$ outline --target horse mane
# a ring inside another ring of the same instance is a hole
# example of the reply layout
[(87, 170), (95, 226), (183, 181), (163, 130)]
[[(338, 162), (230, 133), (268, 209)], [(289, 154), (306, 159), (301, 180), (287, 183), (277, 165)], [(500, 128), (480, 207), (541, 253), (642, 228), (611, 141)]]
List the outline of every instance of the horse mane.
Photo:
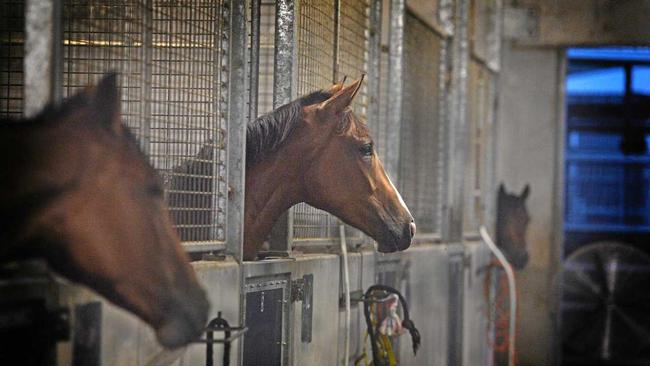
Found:
[(22, 128), (30, 126), (37, 126), (54, 121), (62, 120), (76, 110), (90, 105), (91, 99), (84, 93), (78, 93), (66, 99), (59, 105), (55, 105), (54, 103), (50, 103), (35, 116), (28, 118), (0, 118), (0, 125), (8, 128), (15, 127)]
[(272, 111), (259, 117), (247, 125), (246, 144), (246, 165), (249, 167), (257, 163), (267, 154), (274, 151), (281, 146), (291, 134), (300, 121), (303, 107), (322, 102), (330, 98), (332, 94), (323, 90), (319, 90), (299, 98)]

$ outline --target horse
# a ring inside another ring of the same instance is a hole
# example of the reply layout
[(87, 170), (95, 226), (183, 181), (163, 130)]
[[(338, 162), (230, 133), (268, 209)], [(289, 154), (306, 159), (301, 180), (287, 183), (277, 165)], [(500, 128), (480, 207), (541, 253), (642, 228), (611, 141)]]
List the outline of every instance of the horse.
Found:
[(160, 344), (166, 348), (176, 348), (187, 344), (199, 336), (206, 323), (209, 306), (205, 293), (198, 281), (173, 227), (163, 199), (163, 187), (156, 173), (138, 147), (136, 140), (121, 120), (116, 75), (111, 73), (95, 86), (87, 88), (56, 107), (47, 107), (40, 115), (28, 120), (1, 120), (0, 125), (0, 160), (4, 174), (0, 186), (0, 261), (5, 262), (42, 257), (54, 271), (71, 280), (87, 286), (117, 305), (133, 313), (153, 327)]
[[(526, 266), (530, 256), (527, 251), (526, 232), (530, 218), (525, 204), (530, 192), (530, 186), (527, 184), (519, 195), (506, 192), (504, 185), (500, 183), (497, 199), (497, 214), (496, 231), (497, 245), (501, 250), (510, 264), (517, 270), (522, 270)], [(495, 291), (491, 304), (495, 307), (494, 312), (490, 311), (487, 315), (494, 327), (494, 333), (493, 338), (489, 338), (494, 356), (495, 365), (508, 365), (510, 308), (509, 293), (507, 278), (496, 259), (487, 267), (496, 271), (488, 271), (485, 280), (485, 301), (490, 301), (489, 291)]]
[(503, 184), (500, 184), (497, 201), (497, 210), (496, 233), (497, 244), (503, 252), (507, 260), (518, 270), (524, 269), (529, 259), (525, 235), (530, 218), (525, 204), (530, 192), (530, 186), (527, 184), (519, 195), (507, 193)]
[(325, 90), (316, 91), (290, 102), (258, 118), (247, 125), (246, 138), (245, 202), (244, 217), (244, 241), (243, 256), (245, 260), (252, 260), (269, 234), (278, 217), (293, 205), (303, 202), (335, 215), (346, 223), (359, 229), (377, 241), (379, 252), (393, 252), (407, 249), (416, 231), (414, 219), (399, 193), (391, 181), (378, 157), (366, 122), (354, 114), (350, 106), (361, 87), (364, 76), (347, 86), (340, 82)]

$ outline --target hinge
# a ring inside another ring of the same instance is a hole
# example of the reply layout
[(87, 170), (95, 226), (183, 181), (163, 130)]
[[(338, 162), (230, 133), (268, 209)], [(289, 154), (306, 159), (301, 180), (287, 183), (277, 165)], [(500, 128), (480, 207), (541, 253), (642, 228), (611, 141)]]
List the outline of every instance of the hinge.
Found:
[(295, 280), (291, 281), (291, 302), (303, 301), (304, 299), (305, 282), (304, 278), (302, 278)]

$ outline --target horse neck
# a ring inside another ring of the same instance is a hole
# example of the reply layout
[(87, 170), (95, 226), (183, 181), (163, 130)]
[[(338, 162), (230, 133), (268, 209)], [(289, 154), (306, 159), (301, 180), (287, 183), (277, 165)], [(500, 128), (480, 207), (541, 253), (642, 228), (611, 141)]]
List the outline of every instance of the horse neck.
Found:
[(76, 164), (60, 152), (69, 149), (70, 141), (75, 139), (74, 135), (64, 141), (59, 140), (63, 134), (58, 129), (48, 125), (27, 124), (19, 126), (19, 122), (10, 122), (11, 125), (4, 123), (0, 126), (0, 168), (6, 174), (0, 182), (0, 241), (5, 242), (0, 251), (0, 259), (27, 257), (33, 256), (33, 249), (28, 245), (35, 244), (37, 234), (34, 228), (40, 220), (41, 213), (71, 187), (70, 168)]
[(281, 149), (252, 166), (247, 168), (246, 173), (244, 245), (244, 259), (251, 259), (269, 234), (276, 220), (288, 209), (295, 204), (305, 201), (302, 189), (302, 171), (299, 159), (286, 157), (292, 157), (301, 156), (296, 152), (291, 152), (286, 149)]

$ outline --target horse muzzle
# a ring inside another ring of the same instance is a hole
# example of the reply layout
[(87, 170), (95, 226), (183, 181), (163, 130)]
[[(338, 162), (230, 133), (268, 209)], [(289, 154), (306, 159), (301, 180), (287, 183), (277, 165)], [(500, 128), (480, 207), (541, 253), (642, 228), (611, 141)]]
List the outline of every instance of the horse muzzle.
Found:
[(393, 227), (389, 228), (386, 233), (379, 238), (375, 238), (378, 243), (378, 251), (384, 253), (390, 253), (405, 250), (410, 247), (413, 238), (416, 232), (416, 225), (413, 219), (411, 217), (406, 224), (398, 225), (392, 225)]
[(168, 301), (167, 306), (164, 307), (165, 311), (164, 318), (161, 324), (156, 330), (157, 339), (162, 346), (169, 349), (179, 348), (186, 345), (199, 337), (203, 332), (208, 318), (209, 304), (203, 289), (199, 288), (186, 292), (192, 292), (192, 296), (176, 296)]

